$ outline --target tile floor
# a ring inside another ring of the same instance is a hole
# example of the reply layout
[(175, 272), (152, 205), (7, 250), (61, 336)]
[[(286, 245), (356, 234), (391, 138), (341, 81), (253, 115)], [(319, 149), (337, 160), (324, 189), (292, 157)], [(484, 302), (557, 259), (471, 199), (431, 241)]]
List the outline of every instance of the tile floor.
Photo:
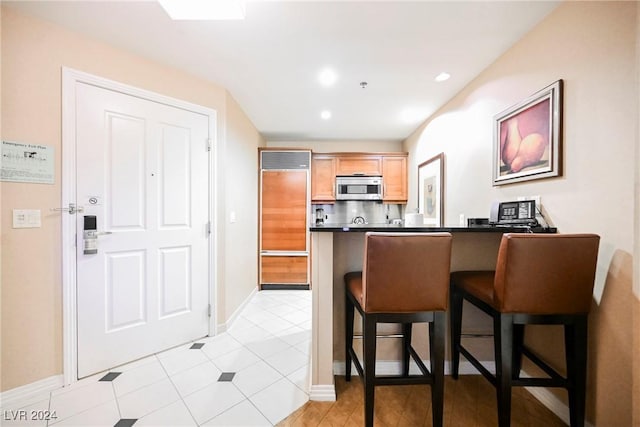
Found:
[[(2, 408), (0, 426), (117, 426), (271, 426), (284, 419), (308, 401), (311, 336), (311, 291), (262, 291), (255, 294), (242, 311), (228, 331), (213, 337), (204, 338), (82, 380), (68, 387), (59, 389), (13, 407)], [(48, 415), (56, 415), (52, 420), (34, 420)]]

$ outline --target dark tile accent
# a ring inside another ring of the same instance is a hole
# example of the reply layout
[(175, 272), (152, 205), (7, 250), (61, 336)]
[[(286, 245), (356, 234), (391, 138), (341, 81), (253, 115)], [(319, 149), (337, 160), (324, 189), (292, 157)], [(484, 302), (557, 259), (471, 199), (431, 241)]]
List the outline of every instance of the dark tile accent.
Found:
[(235, 372), (223, 372), (220, 376), (218, 380), (220, 382), (231, 382), (235, 375)]
[(121, 372), (109, 372), (103, 377), (98, 381), (112, 381), (118, 377), (120, 374), (121, 376)]
[(202, 343), (195, 343), (189, 348), (192, 349), (200, 349), (206, 344)]
[(134, 425), (137, 421), (137, 419), (121, 419), (113, 426), (116, 427), (130, 427)]

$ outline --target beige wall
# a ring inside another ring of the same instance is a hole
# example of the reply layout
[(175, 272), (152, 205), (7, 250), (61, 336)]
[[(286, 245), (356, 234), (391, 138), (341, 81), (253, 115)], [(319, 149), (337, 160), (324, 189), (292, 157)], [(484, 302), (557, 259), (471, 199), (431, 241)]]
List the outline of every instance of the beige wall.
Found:
[[(415, 194), (416, 165), (440, 152), (446, 152), (445, 224), (457, 224), (459, 215), (487, 217), (492, 200), (511, 200), (518, 196), (539, 195), (549, 220), (563, 233), (592, 232), (602, 235), (593, 308), (590, 319), (589, 370), (587, 417), (596, 426), (632, 425), (632, 401), (640, 402), (640, 394), (632, 395), (632, 341), (640, 332), (632, 314), (637, 301), (632, 295), (634, 204), (634, 171), (638, 166), (632, 154), (636, 147), (638, 111), (637, 67), (635, 44), (637, 35), (636, 2), (566, 2), (489, 67), (405, 141), (405, 149), (410, 152), (410, 195)], [(562, 177), (492, 188), (492, 119), (494, 115), (558, 79), (565, 81), (564, 121), (564, 173)], [(561, 334), (544, 332), (538, 329), (528, 334), (527, 340), (546, 358), (559, 364), (563, 359)], [(416, 205), (416, 200), (409, 200), (408, 208)], [(637, 370), (633, 374), (636, 384), (639, 380)]]
[[(7, 390), (62, 373), (62, 347), (61, 216), (48, 210), (61, 204), (61, 66), (69, 67), (214, 109), (218, 115), (216, 174), (217, 179), (218, 225), (215, 235), (218, 240), (217, 261), (219, 321), (223, 319), (250, 291), (226, 280), (252, 280), (255, 287), (255, 263), (243, 265), (234, 262), (239, 248), (223, 249), (226, 240), (245, 239), (245, 251), (257, 250), (257, 238), (241, 230), (242, 225), (256, 224), (257, 214), (249, 210), (236, 227), (225, 228), (226, 198), (225, 187), (231, 182), (237, 192), (255, 192), (255, 184), (249, 175), (233, 182), (230, 178), (235, 176), (234, 168), (246, 160), (244, 151), (251, 149), (255, 151), (261, 142), (256, 130), (223, 88), (180, 71), (114, 48), (42, 21), (25, 16), (3, 5), (2, 13), (2, 139), (51, 145), (55, 148), (56, 170), (55, 185), (0, 183), (2, 206), (2, 290), (1, 297), (2, 341), (1, 390)], [(40, 209), (42, 213), (42, 228), (15, 230), (11, 228), (11, 210), (16, 208)], [(230, 204), (239, 210), (244, 208), (231, 197)]]
[[(224, 282), (228, 285), (220, 288), (226, 292), (223, 305), (219, 304), (218, 320), (223, 321), (228, 320), (252, 291), (257, 289), (258, 279), (257, 274), (258, 230), (258, 147), (264, 146), (264, 141), (234, 99), (230, 95), (227, 99), (227, 166), (225, 187), (229, 190), (226, 195), (226, 210), (224, 216), (220, 218), (225, 233), (224, 248), (226, 260), (225, 264), (231, 266), (225, 270)], [(235, 212), (236, 222), (230, 223), (230, 215)]]

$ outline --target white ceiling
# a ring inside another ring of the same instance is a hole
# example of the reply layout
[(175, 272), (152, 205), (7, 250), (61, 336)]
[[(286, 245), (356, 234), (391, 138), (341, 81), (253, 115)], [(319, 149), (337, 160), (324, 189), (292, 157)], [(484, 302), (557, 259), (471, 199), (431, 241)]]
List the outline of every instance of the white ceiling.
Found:
[[(286, 1), (248, 0), (244, 21), (172, 21), (155, 1), (2, 1), (7, 5), (207, 79), (226, 88), (267, 140), (403, 140), (428, 117), (544, 18), (560, 1), (529, 1)], [(317, 75), (326, 66), (332, 67), (338, 75), (338, 81), (330, 88), (320, 86)], [(433, 78), (442, 71), (450, 72), (451, 80), (437, 84)], [(333, 112), (330, 120), (321, 120), (320, 114), (325, 109)], [(362, 80), (368, 83), (366, 90), (359, 87)]]

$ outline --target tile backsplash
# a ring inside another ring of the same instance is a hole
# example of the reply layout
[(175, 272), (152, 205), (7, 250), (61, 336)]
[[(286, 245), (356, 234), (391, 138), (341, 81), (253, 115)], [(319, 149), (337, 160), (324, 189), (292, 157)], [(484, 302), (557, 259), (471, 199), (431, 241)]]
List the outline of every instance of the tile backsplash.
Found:
[(315, 222), (318, 209), (322, 209), (324, 213), (324, 224), (347, 224), (352, 223), (354, 218), (359, 217), (363, 217), (368, 224), (386, 224), (390, 223), (395, 219), (402, 219), (404, 216), (404, 205), (398, 204), (392, 204), (375, 201), (336, 201), (335, 204), (316, 204), (312, 205), (311, 220)]

